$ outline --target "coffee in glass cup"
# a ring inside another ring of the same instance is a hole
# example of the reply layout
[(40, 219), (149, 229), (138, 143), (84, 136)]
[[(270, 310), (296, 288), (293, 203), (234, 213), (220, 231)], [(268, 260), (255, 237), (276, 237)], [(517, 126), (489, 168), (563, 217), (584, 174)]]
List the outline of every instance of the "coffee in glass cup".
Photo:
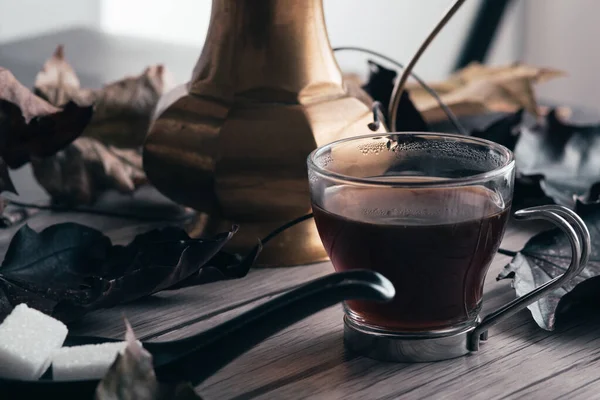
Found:
[[(349, 301), (344, 304), (346, 343), (351, 347), (376, 358), (404, 361), (425, 361), (449, 358), (469, 352), (468, 336), (479, 326), (485, 276), (500, 244), (508, 221), (512, 202), (515, 167), (514, 154), (501, 145), (481, 139), (449, 134), (403, 133), (397, 134), (363, 136), (342, 140), (320, 147), (311, 154), (308, 159), (309, 181), (314, 218), (324, 246), (336, 271), (367, 269), (381, 273), (393, 283), (397, 294), (392, 302), (385, 304), (363, 301)], [(556, 206), (552, 209), (532, 211), (533, 217), (549, 219), (568, 230), (578, 244), (574, 260), (579, 264), (570, 271), (581, 270), (581, 258), (587, 230), (580, 220), (573, 223), (574, 213)]]

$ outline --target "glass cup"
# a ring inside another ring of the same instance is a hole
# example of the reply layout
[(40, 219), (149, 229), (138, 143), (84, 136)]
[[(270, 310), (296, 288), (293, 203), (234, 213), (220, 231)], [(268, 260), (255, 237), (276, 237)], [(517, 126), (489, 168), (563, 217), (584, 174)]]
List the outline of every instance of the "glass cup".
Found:
[[(394, 300), (385, 304), (363, 301), (348, 301), (344, 305), (346, 323), (359, 330), (426, 337), (440, 336), (445, 332), (464, 332), (478, 325), (486, 273), (502, 239), (510, 212), (513, 193), (515, 162), (512, 152), (498, 144), (477, 138), (448, 134), (403, 133), (361, 136), (330, 143), (313, 151), (308, 158), (308, 174), (314, 218), (322, 241), (336, 271), (367, 269), (381, 273), (393, 283), (397, 292)], [(554, 221), (550, 211), (533, 211), (536, 217), (547, 219), (571, 227), (566, 221)], [(581, 253), (581, 233), (568, 231), (580, 245), (574, 252)], [(575, 257), (578, 264), (575, 269), (581, 270), (580, 257)]]

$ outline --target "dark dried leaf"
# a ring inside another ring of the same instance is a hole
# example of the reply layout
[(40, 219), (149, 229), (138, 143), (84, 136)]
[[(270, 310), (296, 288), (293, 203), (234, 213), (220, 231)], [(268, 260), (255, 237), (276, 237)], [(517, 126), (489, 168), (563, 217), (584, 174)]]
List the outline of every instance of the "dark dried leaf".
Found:
[(419, 112), (415, 107), (411, 100), (408, 92), (404, 91), (401, 95), (400, 101), (398, 105), (398, 110), (397, 114), (398, 116), (395, 129), (398, 132), (424, 132), (429, 131), (429, 127)]
[(514, 185), (513, 208), (514, 210), (535, 206), (554, 203), (552, 199), (547, 196), (542, 189), (540, 183), (544, 177), (540, 175), (523, 176), (517, 171)]
[(79, 307), (88, 306), (102, 293), (104, 283), (99, 280), (90, 279), (94, 271), (100, 269), (111, 246), (110, 240), (99, 231), (77, 224), (66, 223), (52, 226), (38, 233), (25, 224), (12, 239), (0, 269), (0, 277), (7, 295), (13, 305), (25, 302), (30, 306), (50, 314), (60, 302)]
[(0, 267), (0, 274), (6, 279), (34, 283), (47, 283), (47, 287), (71, 287), (80, 283), (82, 276), (90, 276), (101, 268), (108, 255), (111, 245), (110, 239), (96, 229), (73, 223), (64, 223), (50, 226), (39, 233), (33, 230), (27, 225), (23, 226), (13, 237)]
[(585, 194), (575, 197), (575, 211), (580, 215), (586, 215), (595, 210), (600, 204), (600, 182), (593, 184)]
[(108, 147), (95, 139), (83, 137), (78, 139), (64, 150), (52, 157), (39, 159), (35, 158), (31, 161), (33, 171), (37, 180), (50, 195), (55, 202), (73, 206), (78, 205), (85, 205), (94, 203), (101, 194), (108, 190), (117, 190), (122, 193), (130, 193), (148, 181), (143, 170), (141, 152), (136, 149), (120, 149), (113, 147)]
[[(397, 74), (394, 70), (388, 69), (369, 59), (370, 74), (367, 82), (363, 88), (372, 98), (380, 102), (384, 110), (388, 110), (392, 92)], [(392, 131), (401, 132), (420, 132), (429, 131), (427, 124), (412, 102), (409, 95), (406, 91), (402, 93), (398, 108), (398, 116), (396, 126)], [(389, 125), (389, 119), (385, 116), (386, 125)]]
[(88, 124), (92, 116), (92, 107), (81, 107), (70, 101), (61, 109), (53, 106), (34, 94), (16, 80), (10, 71), (0, 68), (0, 155), (8, 166), (12, 168), (17, 168), (29, 161), (30, 157), (46, 157), (52, 155), (78, 137)]
[(3, 323), (2, 322), (7, 315), (12, 311), (13, 307), (13, 306), (9, 300), (5, 292), (5, 287), (1, 281), (0, 283), (0, 323)]
[(394, 85), (394, 82), (397, 77), (397, 72), (394, 70), (388, 69), (373, 61), (368, 59), (369, 75), (367, 81), (363, 88), (373, 99), (380, 102), (385, 110), (388, 110)]
[(600, 169), (597, 162), (597, 154), (600, 154), (600, 125), (579, 126), (565, 123), (559, 120), (555, 111), (550, 111), (544, 123), (530, 129), (524, 128), (515, 149), (518, 170), (523, 176), (534, 175), (544, 176), (540, 183), (545, 194), (557, 203), (571, 208), (575, 207), (576, 198), (585, 194), (593, 184), (600, 180)]
[[(2, 158), (0, 156), (0, 193), (7, 191), (12, 193), (17, 194), (16, 188), (15, 188), (9, 173), (8, 167)], [(3, 209), (3, 202), (0, 206), (0, 214)]]
[(237, 231), (237, 226), (230, 232), (219, 234), (210, 239), (192, 239), (180, 228), (169, 227), (158, 230), (154, 230), (138, 236), (127, 246), (114, 246), (103, 266), (102, 277), (110, 281), (110, 284), (94, 307), (107, 307), (126, 302), (167, 289), (198, 273), (221, 249)]
[[(528, 241), (526, 245), (504, 269), (497, 279), (513, 278), (513, 286), (518, 297), (528, 292), (555, 277), (565, 272), (571, 260), (571, 248), (567, 236), (557, 228), (537, 235)], [(596, 206), (594, 210), (589, 210), (588, 214), (582, 217), (590, 230), (592, 246), (588, 265), (574, 280), (558, 290), (552, 292), (537, 302), (528, 307), (538, 325), (545, 330), (554, 330), (556, 316), (577, 304), (588, 301), (592, 298), (597, 302), (600, 298), (600, 292), (597, 285), (600, 280), (595, 278), (600, 275), (600, 206)]]
[(523, 110), (519, 111), (502, 118), (494, 122), (482, 130), (474, 130), (471, 134), (471, 136), (489, 140), (503, 145), (513, 151), (518, 141), (521, 128), (521, 124), (523, 119)]
[(169, 289), (175, 289), (223, 280), (240, 278), (246, 276), (252, 266), (262, 251), (263, 244), (259, 242), (245, 257), (224, 251), (217, 253), (212, 259), (207, 262), (205, 266), (196, 273)]
[(197, 274), (206, 265), (221, 272), (221, 279), (244, 276), (249, 268), (249, 264), (243, 275), (240, 269), (232, 271), (230, 265), (218, 265), (210, 261), (233, 235), (237, 228), (209, 239), (192, 239), (180, 228), (165, 228), (148, 232), (137, 237), (127, 246), (112, 245), (108, 238), (95, 229), (73, 223), (53, 225), (39, 233), (26, 226), (22, 227), (13, 238), (0, 269), (0, 288), (12, 305), (24, 302), (64, 321), (73, 320), (91, 310), (137, 299), (174, 286)]

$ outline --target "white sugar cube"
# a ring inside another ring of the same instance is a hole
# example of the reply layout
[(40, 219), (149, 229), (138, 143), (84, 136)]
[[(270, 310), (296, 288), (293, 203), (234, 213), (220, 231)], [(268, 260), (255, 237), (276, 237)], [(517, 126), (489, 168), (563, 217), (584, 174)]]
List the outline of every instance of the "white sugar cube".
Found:
[(55, 351), (52, 357), (52, 365), (53, 379), (60, 381), (73, 380), (100, 379), (104, 377), (106, 373), (117, 357), (118, 354), (124, 352), (128, 342), (111, 342), (109, 343), (64, 347)]
[(3, 322), (0, 326), (0, 377), (23, 380), (35, 380), (40, 378), (50, 365), (51, 356), (54, 351), (61, 347), (68, 333), (67, 327), (61, 322), (41, 312), (31, 308), (24, 304), (19, 304)]

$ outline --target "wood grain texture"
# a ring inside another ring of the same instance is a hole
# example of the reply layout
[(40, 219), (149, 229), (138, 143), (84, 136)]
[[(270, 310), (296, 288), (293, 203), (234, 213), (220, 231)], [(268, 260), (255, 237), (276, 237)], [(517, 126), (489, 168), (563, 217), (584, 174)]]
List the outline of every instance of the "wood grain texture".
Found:
[[(207, 399), (234, 398), (463, 398), (499, 398), (512, 392), (517, 395), (523, 391), (528, 398), (537, 393), (548, 377), (552, 380), (557, 368), (570, 367), (570, 361), (565, 362), (565, 356), (577, 348), (584, 357), (598, 344), (593, 330), (584, 343), (580, 340), (573, 342), (579, 331), (590, 332), (590, 324), (568, 325), (553, 333), (543, 332), (533, 322), (527, 310), (494, 328), (490, 331), (490, 341), (484, 344), (480, 352), (462, 358), (438, 363), (420, 364), (402, 364), (382, 363), (349, 353), (342, 346), (342, 311), (338, 305), (309, 318), (268, 339), (209, 379), (197, 389)], [(499, 254), (494, 261), (487, 278), (484, 311), (491, 310), (512, 299), (515, 294), (507, 281), (496, 282), (495, 277), (510, 258)], [(206, 329), (256, 305), (263, 300), (178, 329), (157, 337), (156, 341), (183, 337)], [(532, 233), (512, 229), (507, 232), (503, 247), (518, 249)], [(546, 397), (570, 391), (579, 387), (576, 383), (560, 389), (552, 388)], [(564, 386), (560, 379), (555, 379), (556, 386)], [(593, 378), (581, 378), (588, 384)], [(594, 381), (588, 385), (595, 390)]]
[[(472, 398), (476, 399), (527, 398), (595, 398), (599, 383), (595, 370), (598, 366), (600, 337), (597, 330), (600, 321), (574, 322), (564, 324), (552, 333), (542, 331), (532, 320), (527, 310), (490, 330), (490, 339), (479, 352), (458, 359), (435, 363), (417, 364), (382, 363), (346, 352), (342, 343), (342, 312), (340, 307), (333, 307), (292, 326), (280, 334), (268, 339), (209, 379), (198, 390), (206, 399), (234, 398), (238, 399), (256, 398), (273, 399), (296, 398), (393, 399), (398, 398), (423, 399)], [(494, 262), (486, 283), (485, 309), (492, 309), (512, 299), (514, 294), (507, 282), (495, 282), (496, 274), (510, 258), (500, 255)], [(169, 337), (189, 334), (199, 327), (190, 326)], [(508, 244), (515, 244), (520, 235), (507, 236)], [(520, 236), (522, 242), (528, 236)]]
[(247, 277), (237, 280), (226, 281), (185, 288), (174, 291), (165, 291), (133, 303), (91, 313), (71, 328), (74, 334), (89, 334), (121, 338), (125, 331), (122, 320), (122, 315), (126, 316), (141, 339), (152, 339), (194, 323), (209, 319), (216, 315), (275, 294), (280, 293), (300, 283), (332, 272), (321, 263), (309, 266), (270, 270), (263, 269), (251, 271)]

